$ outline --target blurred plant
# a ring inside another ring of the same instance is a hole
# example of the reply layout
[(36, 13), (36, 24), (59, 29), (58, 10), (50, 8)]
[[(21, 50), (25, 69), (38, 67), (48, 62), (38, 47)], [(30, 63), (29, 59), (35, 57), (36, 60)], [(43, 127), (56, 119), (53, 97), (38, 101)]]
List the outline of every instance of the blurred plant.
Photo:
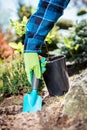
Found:
[(57, 27), (58, 25), (60, 29), (68, 29), (68, 28), (73, 26), (73, 22), (70, 20), (64, 20), (62, 19), (60, 20), (56, 23)]
[(78, 11), (77, 14), (78, 16), (82, 15), (87, 14), (87, 11), (83, 9), (82, 11), (82, 9)]
[(82, 20), (81, 22), (76, 25), (76, 26), (71, 29), (73, 30), (70, 30), (70, 33), (68, 37), (66, 38), (64, 38), (64, 42), (59, 44), (58, 45), (59, 49), (60, 49), (62, 54), (65, 54), (68, 60), (71, 59), (69, 60), (74, 60), (76, 62), (81, 62), (85, 60), (86, 57), (87, 59), (87, 20)]
[(25, 34), (25, 27), (28, 20), (32, 13), (35, 11), (33, 7), (31, 6), (26, 6), (22, 4), (21, 3), (18, 11), (19, 20), (15, 21), (12, 21), (11, 19), (11, 26), (13, 26), (17, 35), (16, 36), (15, 42), (18, 42), (16, 43), (21, 42), (23, 43), (24, 42)]
[(8, 43), (11, 41), (16, 40), (16, 36), (14, 32), (13, 32), (11, 27), (8, 28), (3, 32), (1, 29), (0, 34), (3, 33), (4, 35), (4, 40)]
[(74, 56), (75, 56), (77, 52), (78, 54), (78, 50), (79, 46), (78, 44), (76, 45), (74, 45), (73, 40), (68, 37), (66, 38), (65, 36), (63, 40), (64, 40), (64, 43), (59, 43), (58, 46), (60, 48), (61, 52), (62, 53), (66, 55), (68, 60), (68, 58), (69, 58), (73, 60), (74, 60)]
[(17, 21), (15, 22), (11, 20), (11, 26), (15, 28), (16, 34), (20, 36), (21, 37), (25, 34), (26, 28), (25, 29), (26, 25), (26, 24), (28, 20), (26, 16), (24, 16), (21, 22)]
[(45, 40), (43, 45), (42, 46), (42, 55), (45, 56), (46, 56), (48, 52), (46, 51), (53, 51), (53, 50), (58, 48), (57, 45), (60, 40), (60, 34), (58, 34), (58, 27), (57, 26), (53, 26), (55, 27), (50, 31)]
[(22, 5), (20, 3), (20, 7), (18, 11), (18, 15), (20, 19), (20, 22), (22, 20), (25, 15), (29, 20), (30, 15), (31, 16), (33, 12), (33, 7), (32, 6), (28, 6)]
[(0, 94), (3, 94), (5, 96), (15, 95), (19, 94), (19, 92), (23, 90), (24, 91), (25, 91), (29, 92), (31, 88), (29, 85), (29, 81), (28, 83), (27, 78), (24, 68), (23, 58), (21, 57), (19, 56), (21, 55), (16, 55), (17, 58), (14, 60), (13, 60), (9, 63), (5, 63), (0, 65), (1, 68), (2, 66), (2, 69), (0, 69)]
[(49, 44), (53, 44), (58, 43), (59, 39), (59, 34), (57, 32), (59, 28), (56, 26), (54, 26), (54, 27), (48, 34), (45, 40), (46, 43)]
[(4, 34), (1, 30), (0, 32), (0, 58), (6, 60), (6, 61), (10, 61), (10, 59), (12, 59), (14, 51), (14, 49), (9, 46), (5, 39), (5, 32)]
[(19, 53), (23, 53), (24, 47), (24, 46), (20, 41), (18, 44), (14, 42), (10, 42), (9, 45), (11, 47), (14, 49), (14, 53), (16, 54)]

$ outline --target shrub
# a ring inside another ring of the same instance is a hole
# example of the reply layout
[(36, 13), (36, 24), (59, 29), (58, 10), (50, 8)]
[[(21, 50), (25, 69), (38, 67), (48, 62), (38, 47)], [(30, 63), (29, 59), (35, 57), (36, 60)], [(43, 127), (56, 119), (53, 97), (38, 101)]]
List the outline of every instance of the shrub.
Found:
[(29, 92), (31, 88), (28, 82), (24, 68), (23, 58), (18, 56), (17, 55), (17, 59), (10, 62), (11, 63), (7, 63), (5, 62), (4, 64), (0, 64), (0, 80), (1, 84), (0, 89), (0, 94), (3, 94), (4, 96), (15, 95), (19, 94), (20, 90), (25, 90), (23, 91)]
[(25, 27), (28, 20), (26, 16), (25, 15), (21, 21), (20, 23), (18, 20), (16, 21), (15, 22), (11, 20), (11, 26), (15, 28), (16, 34), (21, 37), (25, 34), (26, 30)]
[(69, 36), (66, 38), (64, 38), (64, 42), (62, 44), (58, 44), (59, 48), (61, 49), (61, 53), (65, 54), (68, 59), (73, 60), (77, 62), (81, 62), (85, 60), (86, 57), (87, 59), (87, 20), (83, 20), (74, 27), (72, 29), (70, 32)]

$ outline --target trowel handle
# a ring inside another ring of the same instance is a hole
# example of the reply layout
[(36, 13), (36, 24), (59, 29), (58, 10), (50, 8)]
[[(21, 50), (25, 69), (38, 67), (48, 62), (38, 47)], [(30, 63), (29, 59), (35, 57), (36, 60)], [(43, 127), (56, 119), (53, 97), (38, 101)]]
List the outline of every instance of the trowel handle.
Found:
[(33, 80), (32, 85), (32, 89), (36, 89), (36, 91), (39, 87), (40, 80), (36, 78), (36, 77), (33, 73)]

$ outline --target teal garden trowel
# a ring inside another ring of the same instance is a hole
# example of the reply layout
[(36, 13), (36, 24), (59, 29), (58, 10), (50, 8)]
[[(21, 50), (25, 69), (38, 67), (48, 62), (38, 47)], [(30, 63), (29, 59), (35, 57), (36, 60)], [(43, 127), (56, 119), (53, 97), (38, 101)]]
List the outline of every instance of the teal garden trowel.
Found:
[(32, 90), (30, 94), (26, 94), (24, 97), (23, 108), (23, 112), (36, 112), (41, 110), (42, 106), (42, 97), (37, 94), (37, 91), (39, 86), (40, 80), (35, 77), (35, 75), (33, 75), (33, 76), (32, 80), (33, 78), (32, 83)]

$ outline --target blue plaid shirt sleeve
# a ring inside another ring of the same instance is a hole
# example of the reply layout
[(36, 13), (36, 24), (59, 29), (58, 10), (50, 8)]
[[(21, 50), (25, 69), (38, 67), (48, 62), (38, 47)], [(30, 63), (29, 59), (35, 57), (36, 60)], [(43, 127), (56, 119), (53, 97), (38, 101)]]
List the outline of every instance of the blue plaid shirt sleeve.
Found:
[(41, 51), (41, 46), (44, 42), (44, 40), (49, 32), (53, 27), (56, 22), (60, 17), (63, 13), (63, 11), (67, 6), (70, 0), (40, 0), (40, 1), (37, 8), (36, 12), (31, 16), (26, 26), (26, 31), (24, 45), (24, 52), (35, 52), (40, 53)]

